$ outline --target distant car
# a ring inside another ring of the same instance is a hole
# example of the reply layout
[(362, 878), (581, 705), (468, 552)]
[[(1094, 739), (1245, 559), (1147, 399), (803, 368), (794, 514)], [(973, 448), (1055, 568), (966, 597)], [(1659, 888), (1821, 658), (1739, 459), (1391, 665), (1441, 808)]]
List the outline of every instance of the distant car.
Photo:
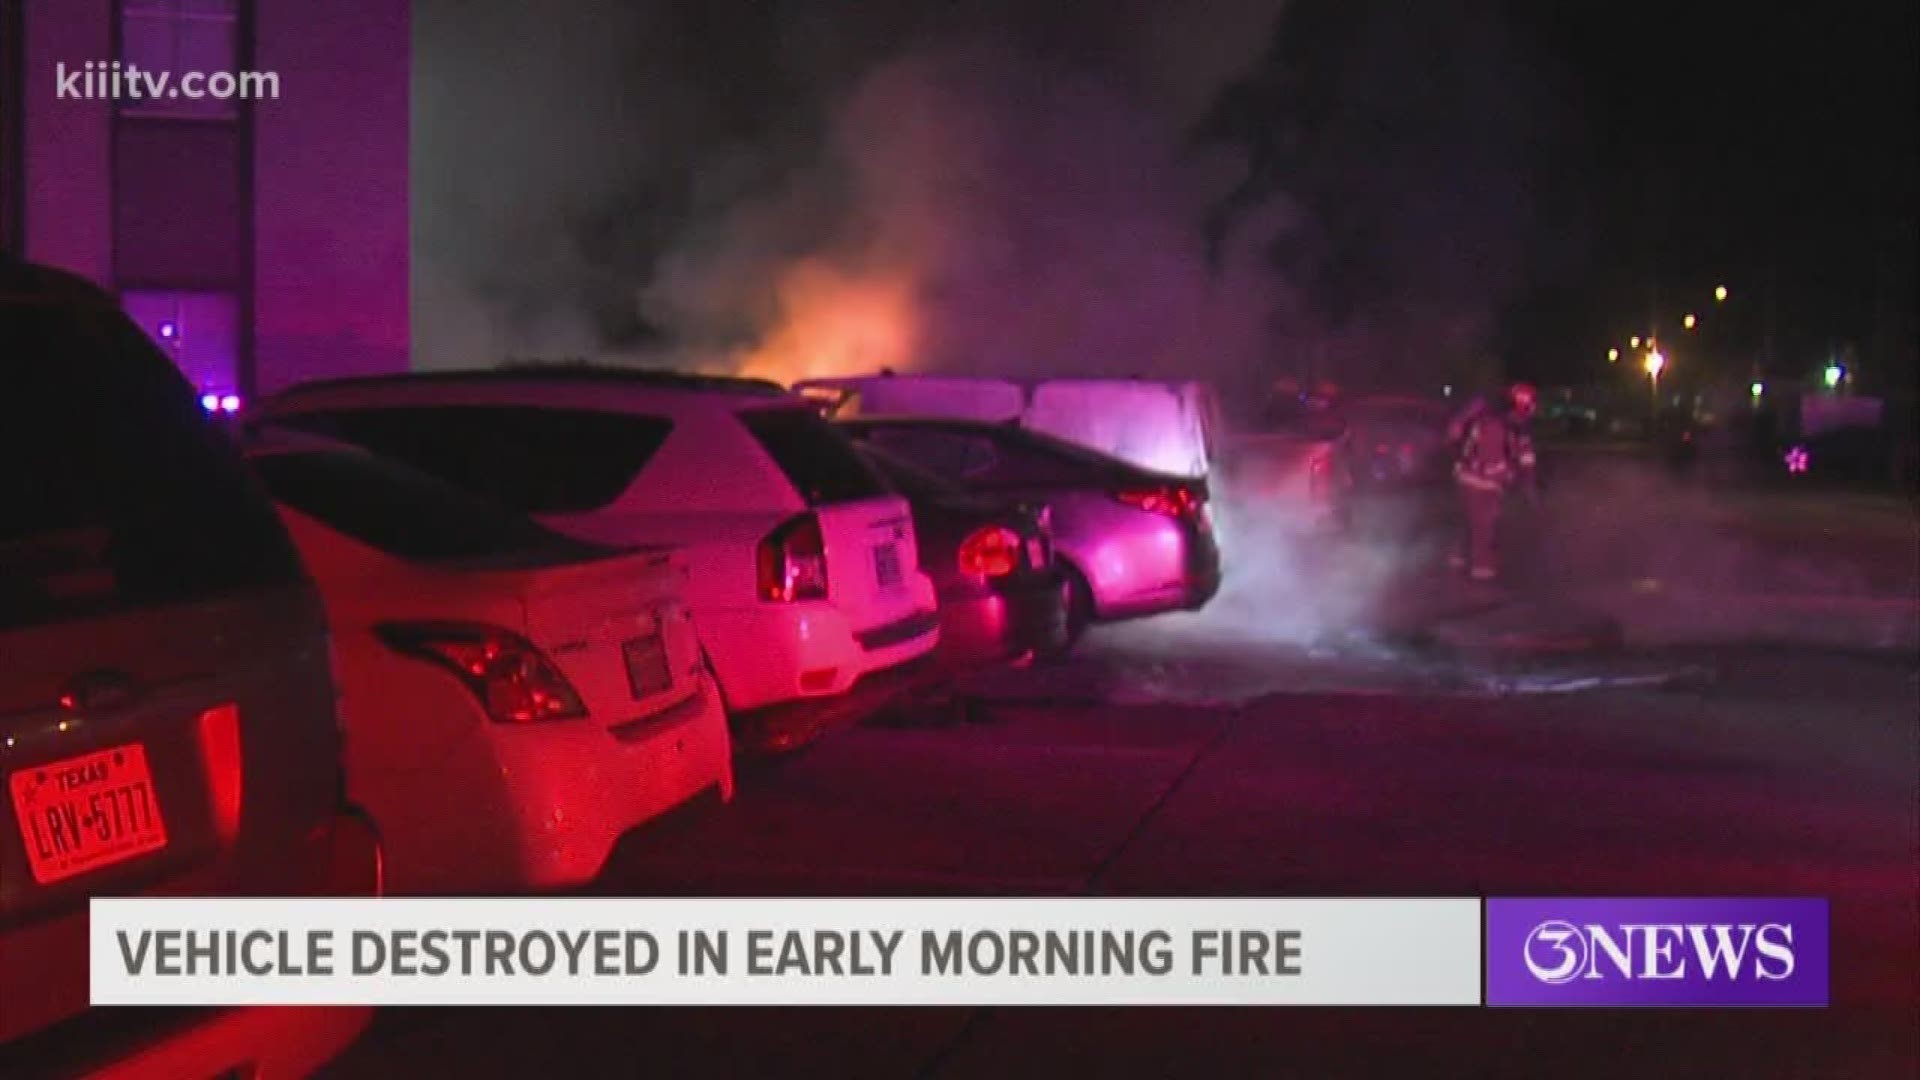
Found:
[(1341, 446), (1356, 486), (1364, 490), (1403, 490), (1443, 486), (1450, 482), (1452, 465), (1446, 433), (1452, 410), (1443, 402), (1419, 397), (1367, 397), (1354, 400), (1339, 411), (1346, 428)]
[(1228, 429), (1214, 478), (1227, 513), (1260, 523), (1252, 532), (1267, 533), (1276, 525), (1299, 534), (1338, 534), (1350, 527), (1355, 478), (1347, 424), (1328, 409), (1311, 408), (1289, 397)]
[(621, 552), (564, 537), (436, 478), (358, 451), (291, 443), (260, 447), (250, 454), (322, 589), (331, 624), (347, 732), (348, 794), (371, 813), (387, 844), (391, 892), (445, 893), (571, 886), (595, 879), (620, 836), (657, 815), (707, 793), (729, 801), (734, 785), (726, 716), (700, 651), (684, 592), (685, 574), (670, 551)]
[(1202, 608), (1219, 590), (1222, 572), (1206, 481), (1165, 475), (1020, 427), (961, 419), (881, 417), (844, 420), (838, 425), (858, 439), (891, 452), (969, 491), (1043, 503), (1049, 508), (1056, 549), (1067, 584), (1069, 640), (1077, 638), (1090, 623)]
[(71, 1075), (99, 1070), (141, 1076), (305, 1075), (358, 1036), (372, 1013), (362, 1008), (177, 1010), (89, 1009), (88, 899), (95, 896), (161, 895), (238, 896), (375, 895), (381, 890), (379, 837), (344, 800), (341, 738), (322, 602), (270, 504), (175, 368), (104, 293), (72, 276), (0, 259), (0, 566), (0, 898), (0, 1076)]
[(883, 477), (910, 502), (918, 536), (922, 568), (934, 580), (942, 621), (939, 655), (949, 668), (964, 668), (1035, 657), (1056, 658), (1068, 650), (1066, 579), (1054, 559), (1048, 509), (969, 492), (874, 444), (860, 448)]
[(411, 375), (311, 384), (263, 401), (249, 424), (289, 427), (358, 444), (506, 504), (569, 536), (616, 546), (663, 544), (680, 548), (690, 568), (688, 594), (698, 633), (735, 724), (736, 744), (781, 751), (802, 744), (829, 726), (871, 713), (926, 680), (941, 626), (932, 583), (921, 571), (910, 509), (809, 404), (771, 384), (657, 372), (579, 367)]

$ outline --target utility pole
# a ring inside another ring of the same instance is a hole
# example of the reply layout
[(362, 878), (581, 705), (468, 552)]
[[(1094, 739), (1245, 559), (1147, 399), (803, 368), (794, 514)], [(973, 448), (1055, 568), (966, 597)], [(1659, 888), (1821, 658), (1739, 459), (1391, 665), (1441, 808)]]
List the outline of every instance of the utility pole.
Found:
[(1763, 369), (1771, 377), (1775, 372), (1775, 340), (1777, 329), (1778, 257), (1777, 252), (1769, 264), (1765, 321), (1762, 354)]

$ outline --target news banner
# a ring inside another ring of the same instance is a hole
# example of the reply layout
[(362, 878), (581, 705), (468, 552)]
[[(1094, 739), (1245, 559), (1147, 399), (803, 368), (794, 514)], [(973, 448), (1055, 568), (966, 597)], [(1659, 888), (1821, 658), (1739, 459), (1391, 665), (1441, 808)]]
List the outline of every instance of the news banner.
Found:
[(1466, 898), (1175, 899), (1171, 898), (818, 899), (398, 898), (367, 899), (95, 898), (91, 911), (91, 998), (95, 1005), (952, 1005), (1824, 1006), (1829, 998), (1829, 910), (1824, 898)]

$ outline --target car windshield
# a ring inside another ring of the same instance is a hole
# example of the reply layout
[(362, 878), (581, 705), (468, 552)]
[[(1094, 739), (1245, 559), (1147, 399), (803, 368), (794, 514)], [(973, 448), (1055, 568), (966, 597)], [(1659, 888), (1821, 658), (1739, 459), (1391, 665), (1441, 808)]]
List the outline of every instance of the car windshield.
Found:
[(367, 454), (351, 452), (265, 453), (252, 459), (269, 490), (278, 501), (374, 548), (409, 561), (440, 563), (539, 557), (548, 558), (587, 557), (603, 553), (599, 548), (560, 536), (515, 511), (417, 471)]

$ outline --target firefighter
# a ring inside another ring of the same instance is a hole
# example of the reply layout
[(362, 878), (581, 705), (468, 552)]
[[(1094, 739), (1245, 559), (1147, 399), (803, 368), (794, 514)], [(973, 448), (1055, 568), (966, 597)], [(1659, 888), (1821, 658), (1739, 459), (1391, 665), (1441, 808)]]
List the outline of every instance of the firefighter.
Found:
[(1501, 406), (1477, 409), (1461, 419), (1454, 475), (1460, 497), (1464, 534), (1450, 561), (1457, 568), (1466, 568), (1474, 581), (1489, 581), (1498, 576), (1496, 536), (1502, 505), (1509, 492), (1518, 489), (1531, 501), (1537, 501), (1536, 457), (1529, 426), (1537, 405), (1537, 393), (1529, 383), (1516, 383), (1509, 387)]

